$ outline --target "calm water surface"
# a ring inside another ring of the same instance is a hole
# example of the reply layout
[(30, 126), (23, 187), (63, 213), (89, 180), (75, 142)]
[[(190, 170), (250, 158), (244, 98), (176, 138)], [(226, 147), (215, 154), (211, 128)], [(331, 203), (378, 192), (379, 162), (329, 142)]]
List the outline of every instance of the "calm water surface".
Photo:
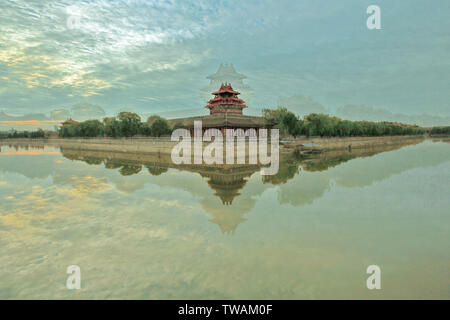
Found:
[[(256, 168), (246, 167), (227, 170), (219, 168), (175, 168), (154, 157), (62, 150), (52, 147), (2, 146), (0, 154), (0, 299), (62, 298), (67, 299), (115, 298), (124, 299), (240, 299), (449, 298), (450, 260), (450, 143), (425, 141), (419, 144), (388, 151), (337, 154), (315, 159), (284, 159), (277, 177), (262, 177)], [(366, 268), (372, 264), (380, 265), (382, 272), (382, 290), (368, 290)], [(82, 290), (66, 289), (66, 268), (70, 265), (81, 266)]]

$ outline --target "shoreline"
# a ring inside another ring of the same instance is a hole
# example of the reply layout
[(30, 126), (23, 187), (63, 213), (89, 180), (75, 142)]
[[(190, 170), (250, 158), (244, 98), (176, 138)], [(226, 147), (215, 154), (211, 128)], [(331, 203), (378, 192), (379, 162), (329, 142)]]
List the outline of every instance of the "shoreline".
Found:
[[(70, 149), (93, 151), (103, 151), (133, 153), (148, 153), (171, 154), (172, 149), (180, 142), (175, 141), (171, 141), (169, 137), (158, 138), (154, 137), (140, 137), (136, 138), (92, 138), (88, 139), (72, 138), (42, 138), (34, 139), (28, 138), (0, 139), (0, 144), (30, 144), (45, 145)], [(417, 136), (392, 136), (370, 137), (309, 137), (311, 138), (302, 137), (286, 140), (280, 140), (280, 154), (299, 152), (302, 154), (319, 153), (330, 151), (346, 150), (377, 147), (384, 146), (392, 146), (401, 144), (418, 143), (434, 137), (422, 135)], [(203, 142), (203, 147), (211, 143), (209, 142)]]
[[(8, 145), (21, 149), (35, 148), (42, 149), (46, 147), (60, 147), (59, 151), (64, 158), (74, 161), (82, 161), (92, 165), (104, 164), (105, 168), (110, 169), (124, 168), (135, 169), (137, 173), (143, 167), (147, 168), (152, 175), (160, 175), (170, 169), (176, 169), (198, 173), (204, 177), (229, 177), (248, 177), (262, 168), (261, 163), (250, 164), (247, 158), (244, 164), (205, 164), (186, 163), (176, 164), (172, 161), (170, 153), (112, 151), (108, 149), (102, 150), (69, 148), (61, 144), (49, 143), (43, 139), (38, 142), (31, 139), (16, 140)], [(280, 153), (279, 164), (280, 170), (276, 175), (262, 176), (265, 182), (278, 183), (292, 176), (292, 172), (297, 172), (300, 165), (306, 171), (322, 171), (355, 158), (372, 156), (381, 153), (400, 149), (407, 146), (415, 145), (425, 140), (421, 139), (396, 139), (396, 143), (373, 145), (353, 149), (343, 148), (311, 153), (293, 152), (292, 147), (288, 152)], [(69, 139), (58, 139), (65, 141)]]
[(431, 137), (424, 135), (408, 135), (406, 136), (390, 136), (368, 137), (322, 137), (298, 138), (288, 142), (283, 146), (286, 151), (290, 149), (293, 151), (298, 150), (302, 153), (318, 153), (334, 151), (340, 151), (356, 149), (361, 149), (381, 147), (387, 147), (399, 145), (414, 144), (424, 141)]

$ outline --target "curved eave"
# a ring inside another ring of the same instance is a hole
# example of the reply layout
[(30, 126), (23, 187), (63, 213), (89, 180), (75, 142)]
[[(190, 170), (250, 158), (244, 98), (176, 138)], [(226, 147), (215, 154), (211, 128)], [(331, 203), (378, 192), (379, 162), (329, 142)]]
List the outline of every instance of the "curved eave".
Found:
[(221, 89), (221, 90), (213, 92), (212, 94), (215, 95), (219, 95), (223, 93), (228, 93), (236, 95), (238, 95), (241, 93), (233, 90), (225, 90)]
[(209, 108), (225, 106), (230, 107), (236, 107), (245, 108), (249, 107), (244, 104), (231, 104), (227, 103), (229, 104), (209, 104), (204, 107), (209, 109)]

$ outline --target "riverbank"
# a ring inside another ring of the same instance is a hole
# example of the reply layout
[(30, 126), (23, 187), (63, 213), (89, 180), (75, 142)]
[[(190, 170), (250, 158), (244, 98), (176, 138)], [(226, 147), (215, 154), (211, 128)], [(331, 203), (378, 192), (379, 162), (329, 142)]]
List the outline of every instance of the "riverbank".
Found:
[(302, 137), (287, 141), (283, 145), (284, 152), (299, 150), (302, 153), (319, 153), (333, 151), (359, 149), (364, 148), (387, 147), (399, 145), (412, 144), (419, 143), (430, 137), (423, 135), (413, 135), (411, 136), (391, 136), (369, 137)]
[[(93, 165), (104, 164), (105, 168), (112, 169), (122, 168), (118, 171), (124, 175), (130, 175), (134, 172), (138, 172), (145, 167), (153, 175), (159, 175), (166, 172), (171, 168), (198, 173), (204, 177), (224, 177), (229, 180), (231, 176), (237, 179), (250, 176), (261, 169), (261, 164), (250, 164), (247, 158), (244, 164), (175, 164), (172, 159), (171, 154), (167, 152), (160, 153), (152, 152), (116, 152), (108, 150), (90, 150), (64, 147), (43, 141), (25, 142), (16, 138), (15, 142), (8, 143), (8, 147), (4, 151), (14, 149), (24, 155), (29, 149), (31, 155), (39, 154), (36, 149), (45, 153), (45, 149), (51, 153), (57, 148), (64, 158), (74, 161), (81, 161)], [(358, 157), (369, 157), (381, 153), (396, 150), (408, 146), (419, 144), (423, 140), (397, 139), (395, 143), (380, 145), (369, 145), (363, 148), (326, 150), (319, 152), (294, 152), (288, 148), (290, 152), (281, 152), (279, 160), (279, 171), (275, 176), (263, 176), (264, 181), (276, 184), (283, 183), (292, 178), (302, 165), (302, 170), (310, 172), (323, 171)], [(1, 146), (7, 145), (0, 142)]]
[[(133, 153), (147, 153), (170, 154), (172, 150), (179, 142), (170, 141), (169, 137), (158, 138), (152, 137), (146, 138), (98, 138), (84, 139), (72, 138), (18, 139), (1, 139), (0, 143), (6, 145), (12, 144), (19, 145), (25, 145), (30, 144), (37, 145), (58, 147), (66, 149)], [(297, 152), (302, 154), (317, 153), (332, 151), (358, 149), (362, 148), (385, 147), (399, 145), (419, 143), (429, 137), (420, 135), (418, 136), (393, 136), (371, 137), (332, 137), (328, 138), (312, 137), (308, 138), (302, 137), (296, 139), (284, 140), (280, 140), (280, 154), (286, 154)], [(204, 142), (204, 146), (210, 144), (210, 142)]]

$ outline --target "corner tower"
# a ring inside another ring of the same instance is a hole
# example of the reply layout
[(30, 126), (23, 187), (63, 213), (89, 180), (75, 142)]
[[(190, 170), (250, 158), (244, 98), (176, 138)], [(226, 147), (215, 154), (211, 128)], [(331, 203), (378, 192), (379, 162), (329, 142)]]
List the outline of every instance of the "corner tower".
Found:
[(216, 96), (209, 101), (205, 108), (208, 108), (210, 111), (210, 115), (227, 114), (237, 114), (242, 115), (243, 111), (242, 110), (247, 107), (242, 99), (238, 98), (239, 92), (233, 90), (233, 89), (229, 83), (222, 84), (218, 91), (211, 93)]

